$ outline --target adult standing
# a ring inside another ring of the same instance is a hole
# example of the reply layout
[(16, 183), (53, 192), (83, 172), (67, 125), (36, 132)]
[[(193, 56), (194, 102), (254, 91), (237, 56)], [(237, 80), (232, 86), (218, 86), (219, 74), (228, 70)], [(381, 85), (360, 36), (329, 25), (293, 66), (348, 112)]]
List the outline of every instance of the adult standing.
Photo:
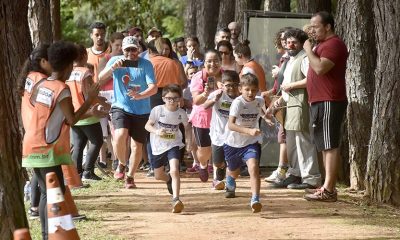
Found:
[(239, 37), (241, 33), (241, 26), (236, 22), (232, 22), (228, 24), (228, 28), (230, 32), (231, 36), (230, 41), (234, 49), (239, 42)]
[(231, 34), (228, 28), (221, 28), (216, 31), (214, 42), (215, 44), (215, 48), (217, 51), (217, 45), (220, 41), (224, 40), (226, 41), (230, 41)]
[(339, 147), (341, 131), (341, 125), (347, 106), (345, 79), (346, 64), (348, 53), (345, 43), (334, 33), (334, 19), (332, 15), (324, 11), (316, 13), (312, 16), (311, 21), (312, 33), (318, 44), (313, 51), (311, 41), (307, 40), (303, 46), (309, 59), (310, 66), (307, 77), (307, 91), (309, 95), (309, 102), (311, 105), (311, 121), (313, 128), (314, 141), (318, 151), (322, 152), (326, 175), (323, 187), (314, 191), (306, 191), (310, 193), (305, 195), (305, 199), (310, 200), (332, 202), (337, 200), (336, 182), (337, 178), (337, 171), (340, 159), (340, 154)]
[(125, 178), (125, 169), (127, 161), (127, 153), (128, 149), (126, 145), (128, 137), (132, 138), (131, 145), (130, 166), (125, 181), (125, 188), (131, 189), (136, 187), (134, 180), (134, 175), (142, 158), (142, 148), (147, 139), (148, 135), (144, 127), (148, 119), (150, 111), (150, 96), (155, 94), (157, 90), (153, 67), (149, 61), (139, 57), (139, 42), (134, 36), (129, 36), (124, 38), (122, 43), (123, 55), (112, 57), (107, 64), (105, 68), (99, 75), (100, 82), (108, 79), (112, 76), (114, 80), (114, 100), (111, 111), (112, 115), (112, 122), (114, 129), (115, 145), (115, 153), (120, 162), (116, 171), (114, 177), (121, 180)]
[(93, 65), (94, 69), (94, 73), (93, 78), (94, 82), (98, 82), (98, 74), (99, 72), (98, 67), (101, 57), (102, 59), (105, 55), (105, 54), (109, 53), (109, 50), (105, 40), (106, 30), (106, 26), (104, 23), (98, 22), (94, 22), (90, 27), (90, 37), (93, 42), (93, 43), (92, 47), (86, 49), (88, 54), (88, 60), (87, 62)]
[(291, 29), (286, 32), (284, 37), (286, 40), (287, 52), (290, 57), (286, 65), (283, 82), (281, 87), (283, 91), (281, 96), (274, 104), (275, 106), (286, 105), (285, 111), (286, 111), (284, 126), (286, 133), (287, 155), (290, 163), (289, 176), (283, 180), (274, 183), (274, 186), (279, 188), (300, 189), (304, 189), (308, 188), (313, 189), (321, 185), (321, 178), (319, 170), (317, 152), (315, 147), (311, 139), (309, 128), (310, 123), (308, 97), (306, 89), (305, 90), (307, 81), (306, 76), (308, 71), (309, 63), (307, 56), (303, 48), (303, 44), (308, 38), (307, 34), (303, 31), (299, 29)]
[(200, 51), (200, 45), (199, 41), (197, 37), (189, 37), (185, 39), (187, 51), (187, 55), (181, 57), (180, 60), (183, 65), (185, 68), (185, 73), (190, 66), (195, 66), (199, 68), (203, 66), (204, 62), (204, 56)]
[(185, 43), (185, 39), (183, 37), (179, 37), (175, 39), (174, 38), (173, 42), (175, 46), (174, 52), (175, 51), (178, 55), (179, 57), (186, 56), (187, 54), (187, 49)]
[(217, 51), (220, 53), (222, 61), (221, 62), (221, 68), (224, 70), (230, 70), (234, 71), (238, 73), (240, 72), (240, 68), (234, 58), (233, 53), (233, 48), (230, 42), (226, 40), (221, 40), (217, 45)]

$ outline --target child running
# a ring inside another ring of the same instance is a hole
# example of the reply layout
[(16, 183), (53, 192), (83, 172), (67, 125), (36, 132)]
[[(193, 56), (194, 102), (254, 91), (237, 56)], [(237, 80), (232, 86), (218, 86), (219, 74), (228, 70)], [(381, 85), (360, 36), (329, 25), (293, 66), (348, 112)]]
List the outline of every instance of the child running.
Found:
[(261, 112), (265, 109), (264, 99), (258, 96), (256, 96), (259, 90), (259, 85), (257, 77), (252, 74), (246, 74), (241, 77), (239, 89), (241, 95), (233, 101), (230, 110), (228, 123), (226, 129), (226, 139), (224, 147), (224, 152), (228, 167), (226, 185), (226, 190), (225, 197), (230, 198), (235, 197), (236, 184), (235, 179), (239, 176), (241, 166), (246, 162), (249, 172), (252, 196), (250, 203), (253, 214), (261, 211), (262, 205), (259, 200), (260, 190), (259, 168), (258, 164), (260, 157), (262, 137), (259, 127), (259, 117), (265, 115)]
[(214, 167), (214, 179), (212, 185), (215, 190), (225, 190), (225, 184), (223, 181), (226, 175), (226, 168), (223, 144), (226, 138), (225, 133), (225, 129), (228, 122), (230, 108), (234, 99), (239, 96), (239, 92), (238, 87), (240, 82), (238, 72), (227, 70), (222, 73), (222, 80), (223, 88), (211, 93), (204, 105), (205, 108), (213, 107), (210, 128), (210, 136), (212, 144), (212, 160)]
[[(182, 109), (178, 107), (182, 97), (182, 90), (177, 84), (170, 84), (163, 88), (162, 94), (162, 98), (165, 104), (154, 107), (151, 111), (148, 121), (145, 126), (145, 129), (150, 132), (150, 143), (152, 148), (152, 152), (154, 156), (154, 171), (156, 180), (161, 180), (166, 182), (169, 193), (173, 195), (172, 204), (173, 208), (172, 213), (180, 213), (184, 207), (183, 203), (179, 200), (180, 184), (179, 167), (180, 149), (184, 147), (182, 140), (182, 134), (179, 130), (179, 124), (183, 124), (185, 127), (185, 132), (188, 139), (191, 139), (191, 133), (188, 127), (188, 118), (186, 112)], [(170, 170), (169, 174), (165, 173), (164, 166), (168, 164), (169, 160)], [(186, 147), (190, 149), (190, 145)]]

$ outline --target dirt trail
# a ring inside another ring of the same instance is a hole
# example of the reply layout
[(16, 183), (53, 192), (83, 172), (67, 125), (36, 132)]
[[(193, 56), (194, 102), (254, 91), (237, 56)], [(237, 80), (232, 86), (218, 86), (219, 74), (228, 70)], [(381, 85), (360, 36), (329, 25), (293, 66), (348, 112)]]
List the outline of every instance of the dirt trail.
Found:
[(354, 204), (355, 198), (339, 193), (339, 201), (335, 203), (327, 203), (307, 202), (302, 197), (302, 191), (288, 190), (280, 190), (268, 188), (268, 184), (262, 181), (261, 201), (264, 207), (260, 214), (252, 214), (249, 206), (250, 194), (249, 178), (240, 178), (237, 182), (237, 197), (233, 199), (225, 199), (222, 191), (211, 190), (211, 183), (201, 183), (198, 178), (182, 177), (181, 199), (186, 206), (182, 214), (171, 214), (171, 198), (167, 191), (165, 183), (146, 178), (143, 173), (139, 173), (136, 178), (137, 189), (130, 190), (122, 189), (122, 182), (115, 191), (98, 194), (92, 193), (75, 196), (76, 200), (83, 210), (95, 209), (100, 217), (104, 231), (117, 236), (128, 239), (171, 239), (175, 240), (186, 239), (194, 240), (223, 239), (377, 239), (395, 239), (400, 238), (400, 230), (399, 225), (389, 224), (399, 221), (399, 211), (395, 210), (387, 216), (387, 211), (382, 215), (379, 211), (361, 207)]

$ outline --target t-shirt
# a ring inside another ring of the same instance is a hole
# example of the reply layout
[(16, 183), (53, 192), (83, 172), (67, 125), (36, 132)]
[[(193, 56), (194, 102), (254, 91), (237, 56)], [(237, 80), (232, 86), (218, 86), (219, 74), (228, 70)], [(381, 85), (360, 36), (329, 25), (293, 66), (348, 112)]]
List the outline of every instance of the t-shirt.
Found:
[[(212, 144), (218, 146), (223, 146), (226, 138), (225, 133), (225, 128), (227, 124), (229, 117), (229, 112), (233, 99), (228, 96), (224, 91), (220, 98), (213, 106), (212, 110), (212, 114), (210, 128), (210, 136)], [(220, 91), (215, 91), (211, 93), (208, 99), (213, 99)]]
[[(264, 100), (262, 97), (257, 96), (255, 100), (248, 102), (244, 100), (242, 96), (238, 96), (232, 103), (230, 110), (229, 116), (233, 116), (236, 117), (236, 123), (237, 125), (249, 128), (259, 128), (259, 119), (261, 115), (261, 108), (265, 105)], [(226, 133), (226, 137), (225, 144), (226, 144), (232, 147), (240, 148), (257, 142), (261, 144), (262, 142), (262, 134), (255, 136), (251, 136), (247, 134), (243, 134), (229, 129), (227, 124), (225, 129)]]
[(157, 87), (161, 88), (166, 86), (169, 84), (176, 84), (180, 85), (181, 84), (180, 79), (180, 70), (178, 64), (177, 66), (177, 62), (169, 58), (161, 56), (154, 56), (150, 57), (150, 59), (154, 69), (155, 75), (157, 82)]
[[(203, 66), (204, 62), (204, 60), (198, 59), (193, 59), (193, 64), (194, 66), (199, 67)], [(183, 65), (184, 66), (186, 65), (187, 61), (187, 55), (183, 56), (179, 59)]]
[[(136, 85), (140, 87), (139, 92), (143, 92), (147, 89), (149, 84), (156, 84), (153, 67), (150, 61), (146, 60), (142, 58), (139, 58), (138, 63), (138, 67), (125, 67), (117, 68), (113, 71), (113, 75), (114, 100), (111, 107), (119, 108), (128, 113), (139, 115), (149, 114), (151, 110), (150, 103), (150, 98), (140, 99), (142, 100), (133, 100), (127, 95), (128, 85)], [(110, 67), (115, 61), (119, 59), (124, 58), (124, 56), (114, 56), (107, 63), (106, 67)]]
[(312, 68), (311, 65), (308, 71), (307, 78), (307, 85), (308, 99), (310, 103), (325, 101), (344, 101), (347, 99), (346, 95), (345, 76), (348, 53), (347, 49), (343, 41), (338, 36), (334, 36), (320, 43), (315, 47), (314, 51), (317, 56), (321, 58), (327, 58), (335, 64), (331, 70), (324, 74), (318, 76)]
[(150, 142), (152, 149), (153, 155), (159, 155), (169, 150), (174, 147), (178, 146), (181, 148), (185, 147), (182, 141), (182, 134), (178, 127), (181, 123), (186, 127), (188, 123), (188, 120), (186, 112), (183, 109), (179, 108), (175, 111), (169, 111), (164, 105), (160, 105), (153, 108), (150, 113), (149, 120), (155, 121), (154, 127), (158, 129), (166, 129), (167, 134), (160, 136), (150, 132)]

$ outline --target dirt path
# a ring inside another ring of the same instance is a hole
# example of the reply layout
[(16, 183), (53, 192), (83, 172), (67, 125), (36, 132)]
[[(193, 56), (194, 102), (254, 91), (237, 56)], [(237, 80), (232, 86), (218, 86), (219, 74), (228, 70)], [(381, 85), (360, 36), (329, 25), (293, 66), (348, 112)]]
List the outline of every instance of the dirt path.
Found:
[(324, 203), (308, 202), (302, 199), (302, 192), (293, 190), (279, 190), (268, 188), (268, 183), (262, 182), (261, 201), (264, 207), (260, 214), (252, 214), (249, 205), (250, 193), (249, 178), (240, 178), (237, 183), (237, 197), (233, 199), (225, 199), (222, 191), (211, 190), (211, 183), (200, 183), (199, 178), (182, 177), (181, 200), (185, 203), (185, 208), (182, 214), (171, 214), (171, 199), (166, 189), (165, 183), (146, 178), (142, 172), (136, 178), (138, 189), (128, 190), (122, 188), (122, 183), (118, 183), (117, 188), (113, 191), (93, 191), (83, 194), (78, 194), (75, 198), (80, 208), (86, 211), (95, 211), (104, 228), (101, 230), (124, 239), (171, 239), (175, 240), (186, 239), (194, 240), (223, 239), (377, 239), (395, 239), (400, 238), (400, 211), (361, 206), (359, 204), (360, 197), (352, 197), (347, 194), (340, 193), (340, 200), (335, 203)]

